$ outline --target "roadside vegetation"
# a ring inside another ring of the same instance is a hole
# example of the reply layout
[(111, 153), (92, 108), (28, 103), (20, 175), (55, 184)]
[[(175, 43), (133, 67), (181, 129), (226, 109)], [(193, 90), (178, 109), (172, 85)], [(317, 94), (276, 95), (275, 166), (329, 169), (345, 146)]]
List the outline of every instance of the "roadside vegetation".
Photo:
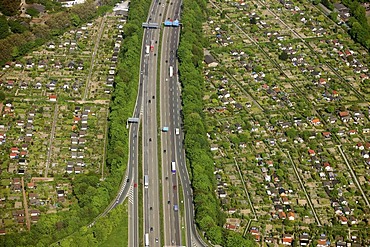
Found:
[(204, 80), (202, 74), (203, 49), (207, 41), (203, 38), (202, 25), (206, 18), (204, 11), (206, 10), (206, 1), (201, 0), (195, 1), (184, 0), (183, 5), (183, 11), (182, 20), (183, 26), (178, 53), (180, 64), (179, 68), (180, 78), (183, 88), (182, 94), (184, 122), (186, 155), (188, 163), (190, 167), (192, 184), (194, 193), (195, 215), (195, 220), (198, 227), (203, 232), (205, 237), (215, 244), (219, 244), (223, 246), (254, 246), (254, 242), (241, 236), (241, 235), (224, 229), (225, 215), (221, 212), (219, 203), (214, 192), (216, 187), (216, 183), (214, 175), (214, 166), (206, 134), (206, 128), (204, 120), (203, 105)]
[[(343, 0), (340, 2), (350, 9), (351, 16), (348, 21), (349, 27), (349, 33), (354, 40), (359, 43), (367, 49), (370, 50), (370, 26), (368, 20), (366, 16), (366, 11), (365, 7), (360, 4), (365, 3), (369, 3), (369, 0)], [(335, 11), (333, 3), (337, 1), (323, 0), (315, 0), (313, 4), (317, 4), (321, 2), (325, 6), (332, 11)]]
[[(109, 215), (107, 219), (114, 222), (113, 224), (113, 228), (109, 228), (111, 229), (111, 234), (107, 236), (106, 240), (101, 242), (100, 247), (122, 246), (128, 246), (128, 223), (127, 225), (128, 219), (128, 200), (126, 200), (123, 205), (119, 206), (117, 209), (113, 210), (111, 214)], [(118, 218), (113, 218), (118, 215)]]

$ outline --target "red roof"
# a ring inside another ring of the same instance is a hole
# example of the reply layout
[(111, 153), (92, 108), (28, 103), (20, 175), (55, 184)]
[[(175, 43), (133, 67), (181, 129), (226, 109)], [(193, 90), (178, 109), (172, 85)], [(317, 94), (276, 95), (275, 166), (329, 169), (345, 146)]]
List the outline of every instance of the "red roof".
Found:
[(366, 149), (370, 149), (370, 143), (368, 141), (365, 145)]
[(340, 216), (340, 221), (344, 223), (344, 222), (348, 222), (348, 219), (344, 216)]
[(326, 239), (319, 239), (318, 241), (318, 245), (326, 245)]
[(330, 163), (329, 162), (325, 162), (323, 163), (324, 167), (330, 166)]
[(288, 212), (288, 217), (295, 217), (295, 216), (294, 212)]
[(329, 132), (323, 132), (323, 135), (326, 136), (330, 136), (332, 134)]
[(286, 213), (284, 212), (279, 212), (278, 214), (280, 219), (285, 219), (286, 217)]
[(350, 114), (346, 111), (341, 111), (343, 112), (339, 112), (339, 116), (342, 117), (350, 116), (348, 115)]
[(314, 118), (312, 121), (312, 123), (319, 123), (320, 121), (320, 119), (318, 118)]
[(292, 238), (283, 238), (283, 243), (292, 243), (293, 239), (292, 241)]
[(326, 83), (326, 79), (322, 78), (320, 78), (319, 81), (321, 84), (325, 84)]

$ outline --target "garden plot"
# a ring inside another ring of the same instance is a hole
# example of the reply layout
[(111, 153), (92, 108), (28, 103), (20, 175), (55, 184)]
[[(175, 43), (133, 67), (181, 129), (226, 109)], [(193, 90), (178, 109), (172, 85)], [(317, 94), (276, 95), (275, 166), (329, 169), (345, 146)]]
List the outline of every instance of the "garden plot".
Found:
[[(115, 17), (106, 17), (106, 25), (100, 26), (104, 18), (99, 18), (96, 22), (65, 33), (60, 39), (49, 42), (30, 54), (4, 66), (1, 86), (6, 95), (6, 99), (1, 108), (3, 117), (0, 126), (1, 142), (4, 151), (0, 154), (2, 174), (4, 179), (9, 178), (5, 187), (8, 195), (3, 203), (9, 206), (1, 209), (7, 232), (16, 232), (23, 229), (24, 219), (24, 214), (20, 181), (20, 177), (24, 177), (25, 183), (26, 195), (32, 222), (36, 223), (40, 214), (51, 213), (67, 209), (75, 200), (72, 195), (71, 179), (83, 173), (101, 173), (105, 160), (105, 142), (109, 97), (102, 89), (105, 85), (106, 77), (112, 65), (107, 65), (107, 61), (111, 60), (114, 45), (118, 35), (122, 30), (117, 25), (119, 19)], [(98, 41), (96, 56), (93, 60), (93, 50)], [(101, 39), (97, 39), (101, 30), (104, 34)], [(72, 142), (72, 136), (76, 136), (73, 141), (77, 141), (76, 147)], [(90, 73), (92, 75), (88, 84), (87, 79)], [(86, 101), (81, 100), (86, 96)]]

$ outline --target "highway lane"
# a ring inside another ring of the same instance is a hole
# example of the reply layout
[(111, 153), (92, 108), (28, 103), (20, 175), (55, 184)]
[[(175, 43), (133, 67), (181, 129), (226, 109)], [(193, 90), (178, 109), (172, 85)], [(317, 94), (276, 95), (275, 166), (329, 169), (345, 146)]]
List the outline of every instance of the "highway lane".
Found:
[[(172, 150), (168, 149), (169, 145), (167, 137), (168, 133), (162, 132), (161, 135), (162, 164), (162, 182), (163, 180), (162, 189), (163, 217), (164, 230), (164, 246), (170, 245), (171, 241), (171, 200), (172, 192), (170, 188), (172, 187), (172, 182), (169, 178), (171, 173), (170, 172), (171, 154)], [(168, 98), (164, 92), (163, 88), (168, 89), (168, 72), (169, 74), (168, 66), (165, 62), (167, 58), (165, 50), (167, 46), (165, 41), (168, 39), (168, 33), (164, 27), (162, 35), (161, 57), (160, 70), (160, 125), (162, 128), (167, 125), (168, 121), (167, 114), (167, 109), (165, 108), (169, 103)]]
[(172, 161), (174, 161), (173, 149), (171, 147), (172, 142), (170, 141), (169, 137), (173, 131), (172, 124), (170, 124), (169, 109), (168, 110), (169, 102), (169, 97), (166, 97), (168, 93), (163, 91), (170, 90), (169, 79), (169, 66), (165, 62), (168, 58), (168, 46), (167, 48), (168, 40), (168, 33), (164, 28), (162, 39), (161, 66), (161, 90), (160, 103), (161, 125), (162, 129), (164, 126), (169, 127), (169, 132), (162, 132), (161, 136), (162, 150), (162, 181), (164, 181), (162, 188), (163, 199), (164, 227), (164, 245), (168, 246), (172, 245), (173, 234), (171, 233), (174, 231), (173, 220), (173, 210), (172, 212), (173, 205), (177, 203), (173, 198), (173, 183), (170, 166)]
[[(161, 134), (162, 142), (163, 157), (162, 164), (162, 178), (167, 179), (163, 187), (163, 203), (168, 205), (163, 207), (164, 215), (164, 219), (165, 235), (164, 244), (168, 246), (178, 246), (182, 245), (181, 236), (180, 214), (179, 210), (180, 208), (178, 196), (178, 188), (177, 173), (171, 174), (171, 163), (174, 162), (178, 165), (179, 159), (176, 151), (175, 138), (175, 128), (181, 128), (174, 120), (176, 116), (178, 109), (174, 107), (174, 101), (179, 101), (179, 96), (177, 92), (177, 81), (174, 76), (170, 77), (169, 67), (172, 66), (174, 69), (175, 75), (177, 70), (176, 59), (176, 53), (178, 42), (179, 28), (171, 27), (166, 27), (163, 29), (161, 59), (161, 80), (161, 127), (165, 126), (169, 127), (169, 131)], [(180, 8), (181, 1), (176, 1), (169, 5), (166, 15), (166, 19), (177, 19)], [(177, 205), (178, 209), (176, 212), (173, 205)]]
[[(130, 188), (131, 194), (130, 192), (131, 197), (129, 199), (129, 241), (128, 239), (129, 246), (143, 246), (144, 244), (139, 242), (139, 229), (138, 200), (138, 189), (139, 181), (142, 181), (144, 179), (138, 177), (138, 141), (134, 144), (133, 138), (137, 138), (139, 135), (138, 130), (139, 132), (138, 124), (134, 124), (138, 126), (134, 130), (136, 131), (131, 131), (134, 128), (130, 128), (130, 146), (129, 145), (130, 153), (130, 162), (128, 165), (128, 178), (132, 178), (134, 186), (126, 186), (125, 189)], [(144, 114), (145, 98), (144, 99), (145, 84), (148, 80), (148, 64), (146, 61), (145, 47), (147, 44), (147, 37), (150, 35), (151, 31), (150, 29), (145, 29), (143, 35), (142, 48), (140, 64), (140, 75), (138, 89), (138, 94), (134, 113), (133, 118), (140, 118)], [(157, 6), (153, 0), (147, 20), (148, 22), (150, 18), (150, 13), (156, 10), (158, 6)], [(148, 218), (147, 208), (145, 211), (145, 203), (144, 205), (144, 220), (145, 222)], [(149, 233), (148, 224), (145, 226), (144, 224), (144, 234)], [(121, 203), (124, 199), (124, 197), (128, 192), (126, 193), (122, 193), (122, 197), (118, 201), (117, 203)], [(148, 196), (144, 190), (143, 198), (148, 200)], [(145, 119), (141, 122), (144, 126)], [(144, 171), (143, 175), (146, 174), (144, 166)], [(146, 142), (142, 141), (144, 146)], [(143, 236), (144, 242), (146, 238)]]
[[(143, 124), (143, 146), (148, 147), (143, 149), (144, 160), (143, 174), (150, 173), (150, 184), (146, 194), (144, 188), (144, 216), (145, 220), (144, 233), (150, 233), (150, 246), (161, 246), (160, 237), (158, 194), (158, 176), (156, 141), (157, 132), (155, 100), (149, 104), (150, 96), (156, 95), (156, 56), (151, 53), (148, 57), (145, 53), (145, 46), (150, 44), (151, 40), (159, 40), (159, 30), (145, 29), (143, 38), (140, 71), (139, 89), (135, 109), (133, 116), (142, 120)], [(181, 182), (183, 186), (186, 224), (187, 228), (187, 247), (191, 241), (191, 246), (206, 246), (198, 238), (193, 220), (192, 193), (188, 174), (186, 170), (184, 150), (182, 146), (182, 132), (178, 137), (174, 133), (174, 128), (181, 126), (180, 110), (181, 108), (180, 89), (177, 76), (173, 76), (171, 86), (172, 94), (168, 93), (167, 97), (162, 96), (162, 84), (161, 88), (161, 99), (169, 99), (165, 104), (170, 107), (165, 112), (170, 113), (162, 119), (167, 119), (172, 126), (167, 140), (162, 139), (162, 146), (170, 146), (167, 151), (169, 156), (163, 156), (164, 164), (162, 168), (162, 180), (168, 186), (163, 186), (164, 194), (168, 194), (167, 198), (172, 198), (172, 202), (178, 201), (177, 196), (177, 189), (173, 191), (173, 184), (178, 188), (177, 175), (171, 175), (170, 168), (170, 162), (176, 161)], [(118, 198), (112, 207), (120, 203), (129, 195), (129, 246), (142, 246), (139, 242), (138, 201), (138, 187), (136, 187), (143, 178), (138, 178), (138, 147), (139, 125), (135, 123), (130, 125), (130, 146), (129, 163), (126, 175), (122, 182), (121, 189)], [(164, 198), (164, 208), (168, 209), (164, 211), (165, 235), (170, 231), (169, 240), (165, 240), (164, 245), (181, 245), (180, 221), (179, 214), (173, 212), (173, 203), (168, 205)], [(177, 71), (176, 53), (179, 36), (179, 28), (173, 28), (168, 41), (170, 44), (169, 49), (161, 54), (167, 54), (167, 60), (173, 61), (174, 71)], [(149, 16), (152, 22), (162, 23), (165, 17), (163, 4), (159, 5), (158, 2), (153, 2)], [(177, 18), (180, 10), (180, 2), (174, 2), (168, 13)], [(161, 75), (168, 75), (168, 67), (161, 70)], [(153, 53), (158, 53), (157, 43)], [(158, 16), (162, 12), (162, 19)], [(149, 231), (152, 226), (154, 231)], [(162, 60), (161, 65), (166, 63)], [(166, 182), (165, 176), (169, 178)], [(144, 127), (150, 125), (148, 129)], [(148, 207), (153, 209), (148, 211)], [(169, 218), (166, 212), (170, 214)]]
[[(143, 87), (144, 91), (143, 98), (143, 107), (144, 105), (143, 116), (143, 174), (148, 175), (149, 179), (149, 185), (147, 189), (144, 188), (144, 233), (149, 233), (149, 246), (160, 246), (160, 230), (161, 228), (159, 215), (159, 190), (158, 167), (157, 138), (158, 129), (157, 124), (156, 93), (157, 65), (158, 41), (160, 37), (160, 29), (149, 29), (145, 31), (144, 39), (145, 41), (145, 46), (150, 46), (150, 53), (145, 55), (144, 60), (145, 67), (144, 76), (148, 79), (143, 81)], [(157, 0), (153, 5), (152, 11), (149, 13), (149, 21), (160, 24), (162, 18), (160, 14), (164, 9), (165, 4), (161, 4)]]
[[(161, 118), (167, 119), (170, 123), (170, 138), (166, 140), (167, 147), (171, 147), (171, 159), (176, 161), (177, 169), (177, 175), (179, 176), (183, 191), (184, 200), (183, 200), (186, 230), (186, 246), (207, 246), (198, 235), (194, 222), (194, 214), (192, 194), (192, 190), (189, 177), (186, 166), (185, 157), (185, 151), (183, 145), (183, 134), (181, 130), (182, 123), (181, 114), (181, 88), (177, 74), (177, 73), (171, 78), (167, 78), (168, 81), (161, 79), (161, 101), (163, 96), (164, 106), (163, 105), (164, 113), (161, 112)], [(177, 72), (177, 59), (176, 54), (179, 40), (180, 28), (167, 28), (169, 31), (167, 37), (165, 34), (165, 30), (163, 37), (168, 39), (165, 47), (165, 51), (162, 52), (162, 57), (167, 55), (165, 59), (162, 59), (162, 65), (166, 59), (168, 64), (163, 67), (173, 66), (175, 72)], [(167, 17), (174, 19), (179, 19), (180, 13), (181, 1), (176, 1), (173, 5), (172, 11), (168, 12)], [(171, 217), (173, 224), (178, 226), (177, 232), (181, 235), (179, 221), (179, 213), (174, 218)], [(175, 236), (176, 241), (176, 245), (180, 245), (181, 240), (179, 236)], [(180, 128), (180, 133), (176, 136), (174, 128)], [(174, 191), (173, 200), (177, 200), (177, 191)], [(172, 183), (177, 184), (176, 176), (173, 176)], [(168, 109), (164, 109), (166, 105)]]
[[(157, 146), (157, 133), (156, 106), (155, 102), (156, 88), (157, 62), (157, 58), (154, 54), (158, 53), (158, 48), (156, 43), (153, 51), (149, 55), (145, 54), (145, 45), (151, 45), (152, 40), (159, 40), (160, 29), (146, 29), (143, 34), (142, 49), (140, 65), (140, 74), (136, 104), (132, 118), (137, 118), (142, 122), (143, 128), (142, 138), (143, 152), (143, 176), (146, 174), (150, 175), (150, 184), (148, 189), (141, 187), (143, 179), (138, 177), (138, 149), (139, 123), (133, 123), (129, 124), (129, 153), (128, 166), (126, 174), (122, 180), (119, 192), (115, 201), (113, 201), (107, 209), (101, 216), (105, 215), (115, 207), (123, 202), (128, 195), (129, 198), (129, 246), (139, 246), (143, 245), (139, 240), (138, 189), (144, 188), (143, 198), (144, 202), (144, 235), (149, 232), (150, 238), (150, 246), (161, 246), (160, 239), (160, 233), (158, 181)], [(149, 13), (147, 21), (154, 22), (162, 24), (164, 16), (165, 4), (159, 4), (159, 1), (153, 1)]]

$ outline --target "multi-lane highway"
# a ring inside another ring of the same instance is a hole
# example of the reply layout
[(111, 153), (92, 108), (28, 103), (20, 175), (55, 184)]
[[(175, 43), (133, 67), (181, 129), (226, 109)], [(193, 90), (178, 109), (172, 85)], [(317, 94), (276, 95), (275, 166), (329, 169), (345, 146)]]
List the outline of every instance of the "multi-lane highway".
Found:
[[(160, 29), (145, 29), (143, 37), (137, 100), (131, 120), (126, 122), (129, 129), (129, 159), (126, 173), (122, 180), (117, 197), (97, 219), (104, 216), (128, 197), (129, 199), (128, 246), (207, 246), (197, 234), (193, 219), (194, 213), (192, 199), (192, 191), (185, 161), (185, 153), (182, 143), (183, 139), (181, 113), (181, 89), (177, 74), (177, 60), (176, 56), (180, 32), (180, 27), (163, 28), (160, 67), (160, 90), (159, 99), (156, 98), (157, 59), (159, 55)], [(160, 28), (165, 18), (174, 19), (179, 19), (180, 15), (181, 1), (166, 2), (162, 3), (158, 0), (154, 0), (151, 5), (146, 23), (157, 23)], [(160, 133), (161, 142), (162, 174), (158, 174), (157, 136), (164, 126), (168, 127), (168, 131)], [(143, 190), (143, 236), (140, 236), (139, 231), (139, 190)], [(161, 245), (160, 203), (159, 186), (162, 187), (163, 204), (164, 238)], [(139, 178), (139, 152), (140, 122), (142, 123), (142, 174)], [(157, 100), (160, 100), (160, 115), (161, 119), (160, 126), (157, 126)], [(181, 229), (184, 224), (186, 228), (186, 239), (181, 239)], [(175, 162), (176, 172), (171, 171), (171, 162)], [(179, 202), (179, 192), (183, 194), (183, 200)], [(169, 71), (170, 65), (174, 71), (172, 76)], [(181, 215), (186, 221), (181, 224)], [(144, 176), (148, 178), (145, 185)], [(179, 191), (180, 187), (184, 191)], [(179, 211), (184, 208), (184, 212)]]
[[(143, 178), (145, 185), (143, 188), (143, 197), (144, 239), (144, 246), (161, 246), (160, 239), (161, 228), (160, 219), (159, 191), (157, 141), (157, 136), (158, 130), (157, 123), (156, 92), (157, 70), (157, 65), (158, 41), (160, 37), (160, 29), (146, 29), (144, 32), (142, 53), (143, 53), (141, 64), (142, 65), (140, 82), (142, 82), (143, 88), (143, 115), (142, 126)], [(165, 6), (158, 1), (153, 2), (149, 13), (148, 22), (161, 24), (163, 18), (162, 14)]]
[[(167, 229), (164, 233), (164, 246), (181, 246), (180, 204), (179, 206), (177, 172), (172, 171), (172, 163), (174, 162), (176, 170), (180, 161), (176, 139), (179, 139), (174, 130), (178, 128), (178, 135), (181, 128), (181, 122), (179, 116), (180, 104), (179, 87), (177, 77), (177, 73), (176, 54), (178, 45), (179, 33), (179, 27), (164, 27), (162, 35), (161, 62), (160, 67), (160, 105), (161, 127), (168, 127), (168, 131), (161, 134), (162, 154), (162, 161), (163, 201), (164, 229)], [(180, 0), (169, 4), (166, 13), (167, 19), (177, 19), (180, 8)], [(172, 71), (170, 73), (170, 67), (172, 67)]]
[[(200, 238), (197, 233), (193, 220), (194, 216), (191, 185), (186, 167), (185, 158), (185, 152), (183, 146), (183, 134), (181, 130), (182, 123), (181, 114), (181, 88), (177, 74), (177, 53), (180, 31), (180, 27), (164, 27), (162, 37), (161, 61), (160, 68), (160, 106), (161, 126), (167, 126), (170, 131), (161, 133), (162, 155), (162, 163), (163, 199), (164, 226), (166, 230), (164, 236), (164, 246), (207, 246)], [(165, 17), (173, 20), (180, 19), (180, 15), (181, 1), (175, 1), (170, 3)], [(186, 230), (186, 240), (181, 239), (180, 208), (184, 208), (184, 214)], [(181, 181), (183, 200), (179, 202), (179, 185)], [(176, 165), (176, 173), (171, 172), (171, 164), (174, 161)], [(178, 205), (178, 211), (174, 210), (174, 205)], [(170, 66), (173, 70), (173, 73), (170, 72)], [(176, 178), (180, 178), (179, 182)]]
[[(181, 89), (177, 75), (177, 60), (176, 56), (180, 31), (179, 27), (167, 27), (163, 29), (160, 66), (160, 99), (156, 98), (157, 60), (159, 49), (160, 29), (145, 29), (143, 36), (138, 94), (133, 117), (135, 121), (127, 126), (130, 128), (129, 141), (129, 153), (128, 168), (125, 176), (122, 181), (120, 190), (116, 200), (108, 208), (104, 214), (119, 204), (128, 196), (129, 200), (129, 235), (128, 246), (208, 246), (201, 241), (197, 233), (193, 220), (194, 214), (192, 200), (192, 192), (185, 162), (185, 154), (182, 143), (183, 137), (181, 129), (182, 124), (181, 117)], [(179, 19), (181, 1), (162, 2), (154, 0), (150, 8), (147, 23), (157, 23), (160, 27), (165, 18)], [(143, 190), (143, 236), (139, 236), (139, 215), (138, 190)], [(168, 131), (161, 133), (162, 174), (160, 179), (158, 164), (157, 140), (158, 134), (163, 127), (168, 127)], [(142, 127), (142, 174), (139, 178), (138, 162), (139, 140), (139, 125), (141, 121)], [(162, 187), (163, 204), (164, 238), (161, 245), (160, 203), (159, 186)], [(181, 214), (185, 215), (186, 239), (181, 239)], [(160, 126), (157, 126), (156, 100), (160, 100)], [(179, 202), (180, 182), (183, 190), (183, 200)], [(171, 171), (171, 162), (176, 163), (176, 172)], [(173, 67), (173, 75), (170, 76), (169, 67)], [(184, 212), (179, 211), (183, 208)]]

